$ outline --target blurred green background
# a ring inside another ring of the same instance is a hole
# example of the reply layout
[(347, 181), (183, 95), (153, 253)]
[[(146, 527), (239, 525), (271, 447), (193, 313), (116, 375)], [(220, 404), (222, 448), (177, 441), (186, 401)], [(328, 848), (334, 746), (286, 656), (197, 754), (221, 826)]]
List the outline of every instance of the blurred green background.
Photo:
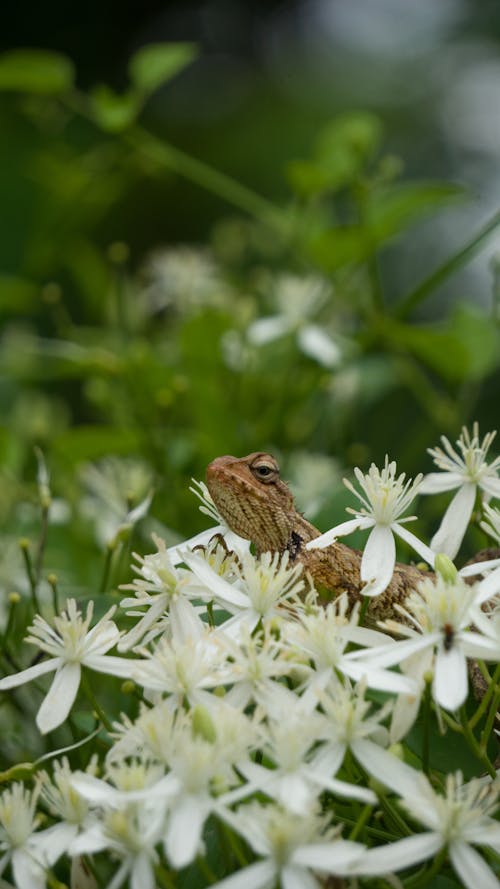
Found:
[[(152, 529), (173, 542), (205, 527), (188, 486), (216, 455), (264, 450), (276, 454), (308, 517), (323, 528), (343, 518), (348, 497), (340, 481), (354, 467), (382, 461), (387, 452), (409, 476), (431, 468), (425, 449), (477, 419), (482, 433), (497, 427), (500, 358), (497, 255), (500, 202), (500, 7), (459, 0), (311, 0), (254, 4), (225, 0), (200, 3), (89, 4), (70, 11), (61, 4), (6, 11), (0, 65), (2, 235), (0, 239), (0, 450), (2, 538), (0, 584), (5, 591), (27, 588), (17, 539), (40, 534), (40, 453), (48, 469), (53, 500), (44, 571), (56, 571), (64, 592), (95, 589), (101, 568), (97, 554), (130, 520), (129, 512), (154, 490), (152, 506), (128, 546), (148, 548)], [(419, 533), (430, 535), (447, 499), (422, 504)], [(126, 558), (114, 577), (127, 576)]]

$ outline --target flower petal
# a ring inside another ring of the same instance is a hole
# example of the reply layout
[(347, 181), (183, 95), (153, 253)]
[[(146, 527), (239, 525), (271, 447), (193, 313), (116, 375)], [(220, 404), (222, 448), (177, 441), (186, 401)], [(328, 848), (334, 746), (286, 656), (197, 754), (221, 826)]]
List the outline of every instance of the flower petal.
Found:
[(310, 541), (306, 545), (306, 549), (325, 548), (335, 541), (338, 536), (345, 536), (357, 530), (373, 526), (373, 519), (360, 516), (354, 519), (348, 520), (340, 524), (335, 526), (331, 529)]
[(449, 491), (458, 488), (463, 484), (464, 478), (462, 473), (458, 472), (440, 472), (436, 473), (430, 473), (424, 477), (419, 487), (419, 494), (436, 494)]
[(212, 593), (216, 597), (221, 601), (240, 608), (248, 608), (250, 604), (248, 596), (239, 590), (233, 585), (219, 576), (203, 559), (196, 555), (185, 553), (183, 559), (185, 563), (198, 578)]
[(366, 850), (363, 845), (352, 841), (339, 839), (331, 842), (306, 844), (295, 849), (291, 856), (291, 861), (316, 869), (338, 874), (352, 873), (351, 867), (355, 862), (360, 861)]
[(48, 659), (17, 673), (5, 677), (0, 680), (0, 692), (21, 685), (49, 672), (56, 670), (61, 665), (61, 658), (57, 657)]
[(271, 342), (290, 331), (291, 327), (290, 320), (283, 315), (278, 315), (260, 318), (249, 325), (246, 332), (249, 342), (258, 346)]
[(499, 885), (498, 879), (478, 852), (466, 843), (457, 841), (451, 843), (449, 847), (449, 855), (454, 868), (464, 885), (469, 889), (498, 889)]
[(298, 343), (303, 353), (325, 367), (332, 368), (338, 364), (341, 358), (341, 352), (338, 346), (326, 333), (322, 328), (317, 325), (307, 325), (298, 331), (297, 337)]
[(398, 523), (393, 523), (392, 526), (393, 532), (406, 542), (416, 552), (433, 568), (436, 553), (429, 547), (421, 541), (410, 531)]
[(390, 582), (394, 571), (395, 561), (395, 543), (394, 536), (390, 528), (384, 525), (375, 525), (370, 534), (364, 549), (361, 562), (360, 573), (361, 578), (366, 584), (362, 590), (362, 594), (373, 596), (377, 595), (384, 591)]
[(194, 860), (200, 845), (203, 826), (208, 813), (208, 804), (197, 795), (182, 797), (170, 813), (165, 845), (168, 857), (175, 869), (183, 868)]
[(375, 667), (367, 660), (365, 661), (358, 660), (356, 661), (348, 660), (346, 656), (339, 664), (338, 667), (343, 673), (356, 681), (366, 680), (368, 687), (393, 693), (418, 694), (418, 686), (415, 681), (410, 677), (394, 672)]
[(60, 725), (67, 717), (75, 700), (79, 688), (81, 673), (81, 663), (65, 663), (62, 668), (57, 671), (50, 688), (37, 714), (36, 722), (41, 732), (45, 734)]
[(286, 865), (281, 869), (280, 878), (280, 886), (284, 889), (321, 889), (320, 883), (309, 871), (302, 867), (291, 865)]
[(391, 843), (387, 843), (375, 848), (366, 851), (360, 863), (352, 867), (352, 872), (358, 875), (369, 876), (383, 875), (406, 868), (432, 857), (442, 848), (443, 841), (439, 834), (432, 832), (425, 832)]
[(433, 686), (433, 695), (438, 704), (447, 710), (454, 711), (463, 704), (467, 696), (468, 690), (467, 663), (461, 644), (452, 644), (448, 651), (442, 645), (438, 649), (435, 660)]
[(390, 788), (401, 796), (411, 797), (415, 794), (419, 779), (420, 772), (412, 768), (394, 755), (368, 739), (359, 738), (351, 743), (351, 749), (354, 755), (366, 771), (386, 786)]
[(460, 547), (471, 516), (476, 494), (476, 484), (466, 481), (457, 492), (448, 507), (438, 530), (431, 541), (431, 547), (434, 552), (447, 554), (450, 559), (454, 559)]
[(276, 864), (268, 859), (266, 860), (257, 862), (211, 885), (211, 889), (271, 889), (275, 885), (277, 874)]

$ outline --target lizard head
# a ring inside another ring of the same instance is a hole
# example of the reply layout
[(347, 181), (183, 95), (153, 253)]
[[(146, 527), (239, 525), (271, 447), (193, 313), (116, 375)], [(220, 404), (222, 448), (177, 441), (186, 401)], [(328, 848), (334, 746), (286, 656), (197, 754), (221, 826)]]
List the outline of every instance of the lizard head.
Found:
[(296, 516), (293, 497), (287, 486), (280, 478), (278, 465), (274, 457), (266, 453), (256, 452), (242, 458), (231, 456), (221, 456), (211, 462), (207, 468), (206, 480), (208, 488), (218, 510), (231, 529), (241, 536), (252, 541), (259, 551), (286, 549), (293, 529)]

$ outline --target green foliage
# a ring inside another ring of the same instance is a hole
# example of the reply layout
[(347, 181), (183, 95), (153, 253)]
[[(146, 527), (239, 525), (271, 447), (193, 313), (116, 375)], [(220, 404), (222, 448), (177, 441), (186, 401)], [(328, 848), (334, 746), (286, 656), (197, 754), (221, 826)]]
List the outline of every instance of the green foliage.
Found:
[(40, 50), (23, 50), (19, 49), (4, 53), (0, 58), (0, 90), (21, 92), (39, 95), (56, 95), (68, 92), (72, 88), (74, 80), (74, 68), (70, 60), (61, 54)]
[(197, 46), (191, 43), (181, 43), (167, 44), (159, 43), (157, 44), (149, 44), (140, 48), (131, 59), (129, 65), (129, 73), (132, 85), (141, 93), (148, 94), (154, 91), (172, 78), (197, 57)]

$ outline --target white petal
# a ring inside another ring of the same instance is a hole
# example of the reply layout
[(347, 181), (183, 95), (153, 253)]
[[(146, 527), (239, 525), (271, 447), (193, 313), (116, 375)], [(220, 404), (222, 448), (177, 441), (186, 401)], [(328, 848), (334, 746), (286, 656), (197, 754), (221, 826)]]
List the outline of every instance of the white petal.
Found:
[(60, 657), (55, 658), (51, 658), (17, 673), (5, 677), (0, 680), (0, 692), (21, 685), (49, 672), (56, 670), (62, 662)]
[(291, 861), (300, 864), (317, 869), (338, 874), (351, 873), (351, 867), (355, 862), (360, 860), (365, 853), (365, 847), (357, 842), (339, 839), (335, 841), (322, 843), (313, 843), (298, 847), (291, 855)]
[(355, 652), (349, 654), (349, 658), (367, 662), (369, 666), (386, 667), (400, 663), (408, 657), (428, 647), (433, 647), (441, 638), (441, 634), (438, 630), (427, 634), (415, 634), (415, 636), (409, 639), (401, 641), (397, 641), (392, 645), (382, 646), (368, 650), (362, 650)]
[(203, 826), (208, 813), (208, 808), (205, 802), (197, 796), (185, 796), (175, 806), (171, 812), (167, 830), (166, 845), (166, 851), (169, 859), (175, 869), (181, 868), (192, 862), (196, 855), (200, 845)]
[(50, 688), (37, 714), (36, 722), (41, 732), (45, 734), (60, 725), (67, 717), (75, 700), (79, 688), (81, 673), (81, 667), (79, 663), (66, 663), (61, 669), (57, 671)]
[(460, 643), (454, 643), (448, 651), (442, 646), (438, 649), (435, 660), (433, 686), (433, 695), (438, 704), (445, 709), (453, 711), (462, 705), (466, 699), (468, 691), (467, 663)]
[(440, 472), (436, 473), (430, 473), (425, 476), (419, 487), (419, 494), (435, 494), (449, 491), (459, 487), (463, 484), (464, 478), (462, 474), (458, 472)]
[(291, 328), (290, 322), (285, 316), (279, 315), (259, 318), (248, 326), (247, 331), (247, 337), (250, 342), (255, 345), (262, 345), (272, 341), (289, 332)]
[(321, 889), (321, 886), (314, 876), (307, 870), (301, 867), (290, 865), (286, 865), (281, 869), (280, 878), (280, 886), (284, 889)]
[(354, 755), (368, 773), (400, 795), (411, 798), (418, 786), (420, 772), (412, 768), (388, 751), (366, 738), (359, 738), (351, 743), (351, 749)]
[(126, 679), (133, 679), (135, 675), (135, 668), (141, 666), (145, 662), (141, 659), (107, 655), (95, 655), (84, 658), (83, 665), (97, 672), (115, 676)]
[(335, 541), (338, 536), (345, 536), (359, 529), (373, 526), (373, 520), (368, 518), (359, 517), (354, 519), (348, 520), (336, 526), (310, 541), (306, 545), (306, 549), (325, 548)]
[(383, 875), (406, 868), (432, 857), (442, 848), (443, 841), (439, 834), (432, 832), (428, 832), (404, 838), (393, 843), (387, 843), (365, 852), (360, 864), (354, 866), (351, 871), (359, 875), (370, 876)]
[(210, 889), (273, 889), (276, 881), (277, 873), (275, 864), (270, 860), (263, 860), (255, 863), (211, 885)]
[(479, 487), (485, 491), (490, 497), (496, 498), (500, 498), (500, 480), (497, 476), (491, 475), (492, 476), (486, 475), (479, 482)]
[(431, 548), (437, 553), (443, 553), (453, 560), (458, 552), (467, 528), (475, 501), (476, 487), (474, 483), (467, 482), (458, 490), (447, 509), (438, 530), (431, 541)]
[(206, 625), (199, 617), (192, 603), (182, 595), (171, 602), (169, 613), (170, 619), (170, 630), (172, 635), (172, 639), (176, 641), (185, 642), (190, 638), (194, 640), (200, 638), (206, 629)]
[[(480, 658), (492, 661), (500, 661), (500, 644), (497, 636), (493, 638), (486, 638), (472, 631), (466, 631), (461, 637), (461, 641), (464, 654), (468, 657)], [(481, 627), (482, 631), (486, 633), (487, 625), (489, 619), (485, 618), (484, 624)]]
[(473, 576), (498, 567), (500, 566), (500, 559), (497, 558), (473, 563), (465, 566), (459, 570), (459, 576), (466, 577)]
[(394, 571), (395, 561), (395, 543), (393, 533), (388, 526), (375, 525), (370, 534), (364, 549), (361, 562), (360, 573), (361, 578), (366, 584), (362, 590), (362, 594), (373, 596), (377, 595), (384, 591), (390, 582)]
[[(367, 788), (345, 782), (339, 779), (331, 778), (322, 780), (318, 778), (317, 782), (322, 788), (330, 791), (338, 796), (358, 800), (367, 803), (374, 804), (378, 801), (374, 792)], [(316, 776), (313, 776), (313, 780), (316, 780)]]
[(435, 552), (429, 547), (421, 541), (410, 531), (398, 523), (393, 523), (392, 528), (394, 533), (398, 535), (402, 539), (411, 547), (432, 567), (434, 566), (435, 556)]
[(478, 596), (474, 603), (479, 605), (483, 604), (488, 599), (497, 594), (500, 590), (500, 568), (497, 568), (490, 573), (486, 578), (479, 582), (478, 587)]
[(130, 877), (130, 885), (131, 889), (155, 889), (156, 882), (152, 865), (151, 860), (145, 852), (140, 852), (136, 858), (133, 865)]
[(357, 682), (365, 679), (369, 687), (384, 691), (396, 693), (414, 694), (418, 694), (418, 687), (415, 681), (410, 677), (394, 672), (375, 667), (367, 661), (349, 661), (347, 655), (338, 665), (339, 669)]
[(231, 584), (219, 576), (204, 560), (197, 556), (192, 554), (184, 554), (184, 562), (211, 592), (220, 600), (241, 608), (248, 608), (250, 603), (247, 595), (237, 589)]
[(499, 889), (500, 884), (498, 879), (478, 852), (466, 843), (462, 842), (451, 842), (449, 849), (449, 855), (454, 868), (464, 885), (469, 889)]
[(45, 889), (46, 885), (46, 875), (44, 870), (40, 864), (27, 852), (22, 848), (18, 848), (13, 851), (12, 858), (12, 870), (16, 887), (22, 887), (22, 889)]
[(297, 337), (300, 348), (307, 355), (317, 361), (324, 366), (328, 368), (332, 368), (338, 364), (341, 358), (341, 352), (338, 346), (326, 333), (323, 329), (316, 325), (307, 325), (299, 330)]

